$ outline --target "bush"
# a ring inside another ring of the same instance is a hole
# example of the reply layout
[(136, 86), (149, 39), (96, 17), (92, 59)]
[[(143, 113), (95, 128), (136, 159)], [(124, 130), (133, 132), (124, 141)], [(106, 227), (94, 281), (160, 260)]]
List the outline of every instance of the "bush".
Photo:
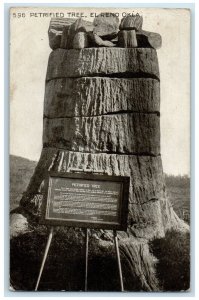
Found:
[(170, 231), (166, 233), (165, 238), (157, 239), (150, 243), (150, 248), (153, 253), (159, 260), (156, 267), (157, 269), (157, 275), (164, 291), (181, 291), (189, 289), (190, 285), (190, 233), (185, 233)]

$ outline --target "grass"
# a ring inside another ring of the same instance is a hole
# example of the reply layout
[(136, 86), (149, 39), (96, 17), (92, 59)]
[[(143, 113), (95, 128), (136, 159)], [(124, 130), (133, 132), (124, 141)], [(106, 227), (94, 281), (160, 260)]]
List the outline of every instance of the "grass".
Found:
[(190, 285), (190, 234), (172, 231), (166, 233), (165, 238), (157, 239), (150, 243), (151, 252), (158, 258), (158, 262), (156, 268), (158, 277), (163, 291), (184, 291), (189, 289)]

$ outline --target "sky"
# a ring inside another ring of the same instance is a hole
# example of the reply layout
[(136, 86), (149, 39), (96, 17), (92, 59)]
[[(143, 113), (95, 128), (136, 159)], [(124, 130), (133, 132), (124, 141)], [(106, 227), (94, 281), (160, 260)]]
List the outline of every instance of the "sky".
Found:
[[(119, 13), (120, 17), (128, 13), (138, 13), (143, 15), (143, 29), (161, 34), (162, 38), (162, 47), (157, 50), (159, 62), (161, 85), (161, 150), (164, 172), (168, 174), (181, 175), (190, 174), (190, 20), (189, 11), (184, 9), (146, 9), (140, 8), (133, 9), (115, 8), (111, 8), (111, 12)], [(44, 12), (44, 8), (19, 8), (11, 11), (10, 72), (10, 153), (19, 156), (34, 160), (38, 160), (42, 149), (43, 105), (44, 98), (45, 80), (48, 58), (51, 50), (48, 44), (48, 35), (47, 33), (50, 20), (50, 16), (42, 17), (37, 13)], [(78, 13), (83, 12), (86, 19), (92, 21), (90, 14), (93, 13), (107, 12), (109, 9), (85, 8), (58, 8), (45, 8), (46, 13), (55, 12), (59, 14), (62, 13), (66, 18), (70, 12)]]

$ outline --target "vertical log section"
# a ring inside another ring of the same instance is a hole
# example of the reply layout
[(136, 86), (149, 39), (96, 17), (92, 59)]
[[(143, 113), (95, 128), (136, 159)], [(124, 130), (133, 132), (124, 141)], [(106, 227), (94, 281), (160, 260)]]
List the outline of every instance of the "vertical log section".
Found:
[(44, 147), (56, 147), (72, 151), (98, 153), (115, 153), (122, 154), (159, 155), (160, 151), (160, 142), (159, 119), (156, 113), (154, 114), (132, 113), (122, 113), (124, 114), (109, 115), (90, 117), (58, 118), (49, 119), (47, 118), (44, 119), (43, 142)]
[(78, 117), (82, 116), (87, 117), (103, 115), (112, 113), (129, 112), (152, 113), (160, 113), (160, 87), (159, 80), (148, 78), (121, 78), (99, 77), (82, 77), (78, 78), (64, 78), (51, 80), (46, 83), (44, 106), (44, 117), (51, 118)]
[(57, 49), (51, 52), (48, 63), (46, 79), (48, 81), (57, 78), (64, 78), (92, 76), (101, 76), (105, 75), (111, 77), (118, 77), (122, 78), (127, 77), (133, 78), (134, 76), (138, 77), (159, 78), (159, 68), (156, 50), (151, 48), (112, 48), (103, 47), (99, 48), (92, 48), (77, 50), (73, 49), (69, 50), (61, 49)]
[[(40, 216), (40, 202), (37, 196), (41, 191), (44, 178), (48, 171), (67, 172), (74, 168), (84, 171), (88, 169), (110, 175), (123, 175), (131, 177), (130, 188), (128, 224), (127, 235), (120, 233), (121, 247), (124, 261), (130, 268), (132, 275), (139, 282), (141, 290), (158, 290), (157, 280), (155, 275), (153, 258), (148, 253), (148, 241), (158, 237), (164, 237), (166, 231), (172, 228), (179, 230), (187, 230), (186, 226), (175, 214), (167, 198), (165, 187), (160, 150), (160, 134), (159, 111), (160, 107), (159, 72), (156, 50), (140, 48), (127, 49), (121, 48), (90, 48), (78, 50), (70, 50), (58, 49), (52, 52), (49, 59), (46, 80), (44, 111), (43, 149), (34, 174), (20, 204), (23, 208), (34, 216)], [(105, 246), (104, 242), (100, 236), (99, 240)]]

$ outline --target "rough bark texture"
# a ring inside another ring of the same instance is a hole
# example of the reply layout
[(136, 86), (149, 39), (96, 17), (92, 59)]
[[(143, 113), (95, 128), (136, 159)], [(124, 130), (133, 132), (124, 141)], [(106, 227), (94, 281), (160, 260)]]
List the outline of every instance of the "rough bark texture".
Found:
[(69, 78), (64, 78), (52, 80), (46, 83), (44, 106), (44, 116), (51, 118), (82, 116), (88, 116), (103, 115), (109, 113), (113, 113), (125, 111), (128, 112), (144, 112), (148, 113), (160, 111), (160, 92), (159, 81), (151, 78), (124, 78), (92, 77), (93, 78), (85, 77), (73, 79)]
[(156, 275), (154, 266), (156, 261), (155, 257), (150, 253), (148, 245), (146, 241), (143, 241), (143, 239), (129, 238), (130, 239), (123, 239), (120, 243), (120, 250), (123, 260), (123, 268), (129, 270), (129, 274), (134, 274), (132, 279), (131, 275), (126, 280), (126, 285), (131, 286), (131, 290), (147, 291), (151, 291), (158, 290), (158, 283)]
[(69, 50), (61, 49), (57, 49), (50, 54), (48, 65), (46, 80), (51, 80), (56, 78), (92, 76), (102, 76), (104, 75), (124, 77), (126, 73), (131, 73), (131, 78), (140, 72), (139, 77), (145, 76), (153, 78), (155, 77), (159, 78), (159, 72), (157, 54), (154, 49), (146, 48), (133, 48), (129, 49), (115, 48), (109, 48), (103, 47), (101, 48), (92, 48), (77, 50), (73, 49)]
[(128, 114), (123, 114), (89, 117), (59, 118), (55, 118), (51, 119), (47, 118), (44, 119), (43, 140), (44, 146), (57, 147), (69, 150), (81, 152), (90, 152), (94, 153), (98, 152), (136, 154), (141, 154), (158, 155), (160, 152), (160, 143), (159, 118), (156, 114), (130, 113)]
[[(50, 170), (63, 173), (72, 171), (83, 172), (99, 172), (103, 174), (130, 176), (128, 227), (127, 233), (121, 232), (119, 234), (126, 289), (130, 290), (155, 291), (159, 290), (158, 282), (155, 272), (155, 261), (149, 250), (148, 242), (156, 238), (165, 236), (165, 232), (171, 229), (182, 231), (188, 230), (188, 226), (178, 218), (170, 204), (166, 193), (160, 153), (160, 134), (159, 111), (160, 94), (159, 89), (159, 71), (156, 51), (152, 49), (93, 48), (78, 50), (69, 50), (57, 49), (51, 53), (48, 65), (44, 109), (43, 149), (39, 160), (26, 192), (21, 199), (19, 214), (25, 211), (34, 221), (38, 219), (43, 198), (43, 185), (45, 177)], [(17, 236), (20, 246), (23, 239), (22, 233), (18, 228), (18, 222), (24, 226), (24, 234), (28, 231), (26, 218), (17, 215), (16, 210), (11, 222), (12, 236)], [(109, 248), (112, 243), (112, 238), (109, 231), (95, 232), (96, 242), (104, 251), (106, 258), (109, 254)], [(78, 243), (77, 235), (71, 234), (68, 243), (73, 245)], [(92, 249), (92, 255), (97, 257), (98, 250)], [(28, 225), (32, 227), (31, 218)], [(38, 245), (33, 243), (36, 250)]]

